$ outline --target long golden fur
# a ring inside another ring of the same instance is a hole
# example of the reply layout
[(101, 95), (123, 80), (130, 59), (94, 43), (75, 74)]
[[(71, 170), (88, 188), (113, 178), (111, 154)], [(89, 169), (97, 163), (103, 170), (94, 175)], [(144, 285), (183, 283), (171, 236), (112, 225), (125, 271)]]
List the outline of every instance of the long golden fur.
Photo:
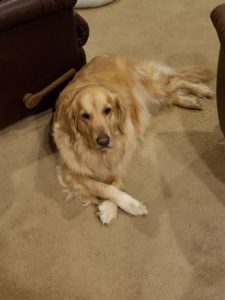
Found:
[(140, 202), (123, 191), (123, 178), (126, 173), (126, 167), (139, 140), (142, 140), (152, 115), (164, 106), (172, 104), (191, 109), (201, 109), (200, 98), (212, 97), (212, 93), (208, 86), (202, 83), (211, 79), (212, 74), (209, 70), (199, 67), (176, 70), (165, 65), (149, 61), (138, 61), (115, 55), (105, 55), (96, 57), (80, 71), (59, 96), (56, 106), (53, 129), (55, 142), (59, 150), (61, 160), (58, 169), (58, 177), (61, 184), (70, 196), (81, 196), (87, 203), (92, 202), (98, 204), (98, 214), (102, 223), (109, 223), (116, 218), (118, 207), (134, 215), (144, 215), (148, 213), (147, 208)]

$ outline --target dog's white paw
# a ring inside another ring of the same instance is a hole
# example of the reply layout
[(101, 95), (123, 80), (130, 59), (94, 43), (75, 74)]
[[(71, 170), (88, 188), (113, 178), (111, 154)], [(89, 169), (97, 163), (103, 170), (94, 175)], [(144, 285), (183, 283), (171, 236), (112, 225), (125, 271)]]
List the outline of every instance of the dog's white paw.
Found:
[(129, 194), (123, 193), (123, 195), (118, 202), (119, 207), (126, 211), (127, 212), (133, 215), (147, 215), (148, 213), (148, 211), (146, 207), (142, 203), (128, 195)]
[(212, 98), (214, 96), (214, 92), (212, 91), (210, 87), (204, 84), (200, 84), (202, 85), (199, 85), (199, 91), (198, 95), (199, 97), (208, 98)]
[(117, 214), (117, 205), (110, 201), (106, 200), (99, 204), (98, 206), (98, 210), (97, 215), (98, 215), (100, 219), (103, 224), (107, 224), (111, 223), (115, 218), (116, 220)]

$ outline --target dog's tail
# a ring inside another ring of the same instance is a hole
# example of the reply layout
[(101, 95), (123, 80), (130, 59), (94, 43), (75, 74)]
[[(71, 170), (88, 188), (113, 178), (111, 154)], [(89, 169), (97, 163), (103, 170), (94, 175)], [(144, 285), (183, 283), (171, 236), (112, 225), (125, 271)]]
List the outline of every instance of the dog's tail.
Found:
[(206, 82), (207, 82), (214, 78), (215, 76), (215, 75), (212, 70), (209, 69), (201, 66), (194, 66), (192, 67), (188, 67), (182, 68), (177, 70), (177, 72), (176, 76), (180, 78), (179, 79), (195, 83)]

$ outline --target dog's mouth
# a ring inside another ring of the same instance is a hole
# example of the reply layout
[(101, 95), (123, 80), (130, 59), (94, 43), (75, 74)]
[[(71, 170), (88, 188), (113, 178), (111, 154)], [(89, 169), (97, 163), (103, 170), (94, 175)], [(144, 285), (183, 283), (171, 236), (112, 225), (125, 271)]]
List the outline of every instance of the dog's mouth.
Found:
[(105, 146), (100, 146), (96, 149), (99, 151), (106, 151), (113, 148), (112, 147), (111, 145), (107, 145)]

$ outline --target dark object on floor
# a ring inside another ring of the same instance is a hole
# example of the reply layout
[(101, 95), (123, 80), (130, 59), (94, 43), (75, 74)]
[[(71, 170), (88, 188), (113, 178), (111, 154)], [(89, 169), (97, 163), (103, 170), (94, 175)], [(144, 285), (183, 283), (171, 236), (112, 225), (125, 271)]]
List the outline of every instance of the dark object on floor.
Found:
[(71, 69), (79, 70), (86, 62), (85, 51), (81, 48), (87, 41), (89, 33), (88, 25), (84, 19), (72, 10), (77, 0), (0, 0), (0, 129), (27, 116), (32, 113), (36, 113), (53, 106), (60, 89), (64, 87), (68, 80), (46, 95), (41, 102), (35, 109), (29, 110), (24, 106), (23, 99), (25, 94), (29, 93), (36, 94)]
[(224, 135), (225, 135), (225, 4), (216, 7), (211, 13), (211, 19), (216, 30), (220, 41), (220, 50), (218, 62), (217, 75), (217, 103), (219, 119), (221, 129)]

